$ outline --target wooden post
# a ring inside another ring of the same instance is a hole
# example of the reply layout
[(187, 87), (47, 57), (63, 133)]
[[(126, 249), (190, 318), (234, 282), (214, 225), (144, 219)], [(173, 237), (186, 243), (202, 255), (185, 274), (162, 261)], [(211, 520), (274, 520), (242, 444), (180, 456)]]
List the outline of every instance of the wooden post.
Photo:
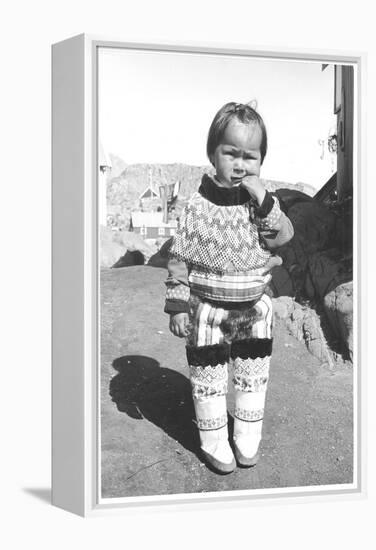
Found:
[(338, 145), (337, 154), (337, 186), (338, 200), (341, 201), (353, 195), (353, 130), (354, 100), (354, 80), (353, 67), (349, 66), (340, 66), (341, 74), (341, 106), (337, 120), (337, 141)]
[(163, 184), (160, 189), (161, 189), (162, 208), (163, 210), (163, 222), (166, 223), (168, 222), (168, 217), (167, 198), (167, 183)]

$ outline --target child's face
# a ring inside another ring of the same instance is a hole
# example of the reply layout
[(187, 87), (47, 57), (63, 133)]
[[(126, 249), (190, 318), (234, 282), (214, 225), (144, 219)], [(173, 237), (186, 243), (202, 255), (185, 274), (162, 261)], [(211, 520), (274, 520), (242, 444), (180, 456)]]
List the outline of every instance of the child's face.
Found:
[(239, 185), (244, 177), (253, 175), (260, 176), (261, 156), (260, 148), (262, 140), (262, 131), (256, 123), (244, 124), (233, 118), (229, 123), (226, 129), (221, 142), (217, 147), (214, 153), (212, 161), (216, 170), (216, 178), (220, 184), (224, 187), (230, 188)]

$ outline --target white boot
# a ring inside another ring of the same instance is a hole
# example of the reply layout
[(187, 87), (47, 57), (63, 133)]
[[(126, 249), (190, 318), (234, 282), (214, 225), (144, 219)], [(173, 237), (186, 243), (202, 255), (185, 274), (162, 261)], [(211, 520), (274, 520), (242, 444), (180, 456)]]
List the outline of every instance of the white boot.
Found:
[(262, 423), (266, 392), (244, 392), (236, 390), (235, 395), (234, 428), (234, 436), (235, 454), (237, 461), (240, 466), (247, 467), (254, 466), (258, 460), (258, 450), (262, 434)]
[(220, 473), (230, 473), (235, 469), (236, 463), (228, 439), (227, 416), (226, 396), (216, 396), (206, 398), (194, 399), (194, 403), (201, 444), (201, 449), (207, 461), (212, 465), (214, 469)]

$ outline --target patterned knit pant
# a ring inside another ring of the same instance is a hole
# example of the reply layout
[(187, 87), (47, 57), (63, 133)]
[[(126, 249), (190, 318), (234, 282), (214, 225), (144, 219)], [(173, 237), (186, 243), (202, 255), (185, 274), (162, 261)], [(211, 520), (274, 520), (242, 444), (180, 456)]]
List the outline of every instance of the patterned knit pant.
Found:
[[(186, 348), (193, 399), (203, 403), (220, 396), (227, 395), (229, 372), (230, 371), (235, 390), (239, 392), (253, 392), (255, 398), (251, 401), (255, 404), (253, 409), (245, 409), (235, 403), (234, 417), (247, 422), (255, 422), (263, 420), (265, 394), (267, 387), (272, 346), (272, 304), (270, 299), (265, 293), (256, 304), (249, 308), (240, 305), (236, 310), (221, 308), (192, 296), (190, 316), (191, 331)], [(227, 424), (227, 412), (223, 411), (216, 418), (196, 418), (199, 430), (215, 430)]]

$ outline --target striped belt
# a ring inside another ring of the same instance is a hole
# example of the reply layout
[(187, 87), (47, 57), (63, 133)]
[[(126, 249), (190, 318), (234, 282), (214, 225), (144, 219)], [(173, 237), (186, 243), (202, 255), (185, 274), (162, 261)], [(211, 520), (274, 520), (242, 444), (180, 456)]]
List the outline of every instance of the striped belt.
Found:
[(262, 275), (262, 269), (243, 272), (228, 272), (224, 274), (215, 273), (199, 270), (195, 268), (190, 271), (189, 278), (189, 283), (192, 293), (210, 300), (228, 302), (238, 302), (258, 300), (264, 293), (266, 287), (272, 278), (270, 273)]

